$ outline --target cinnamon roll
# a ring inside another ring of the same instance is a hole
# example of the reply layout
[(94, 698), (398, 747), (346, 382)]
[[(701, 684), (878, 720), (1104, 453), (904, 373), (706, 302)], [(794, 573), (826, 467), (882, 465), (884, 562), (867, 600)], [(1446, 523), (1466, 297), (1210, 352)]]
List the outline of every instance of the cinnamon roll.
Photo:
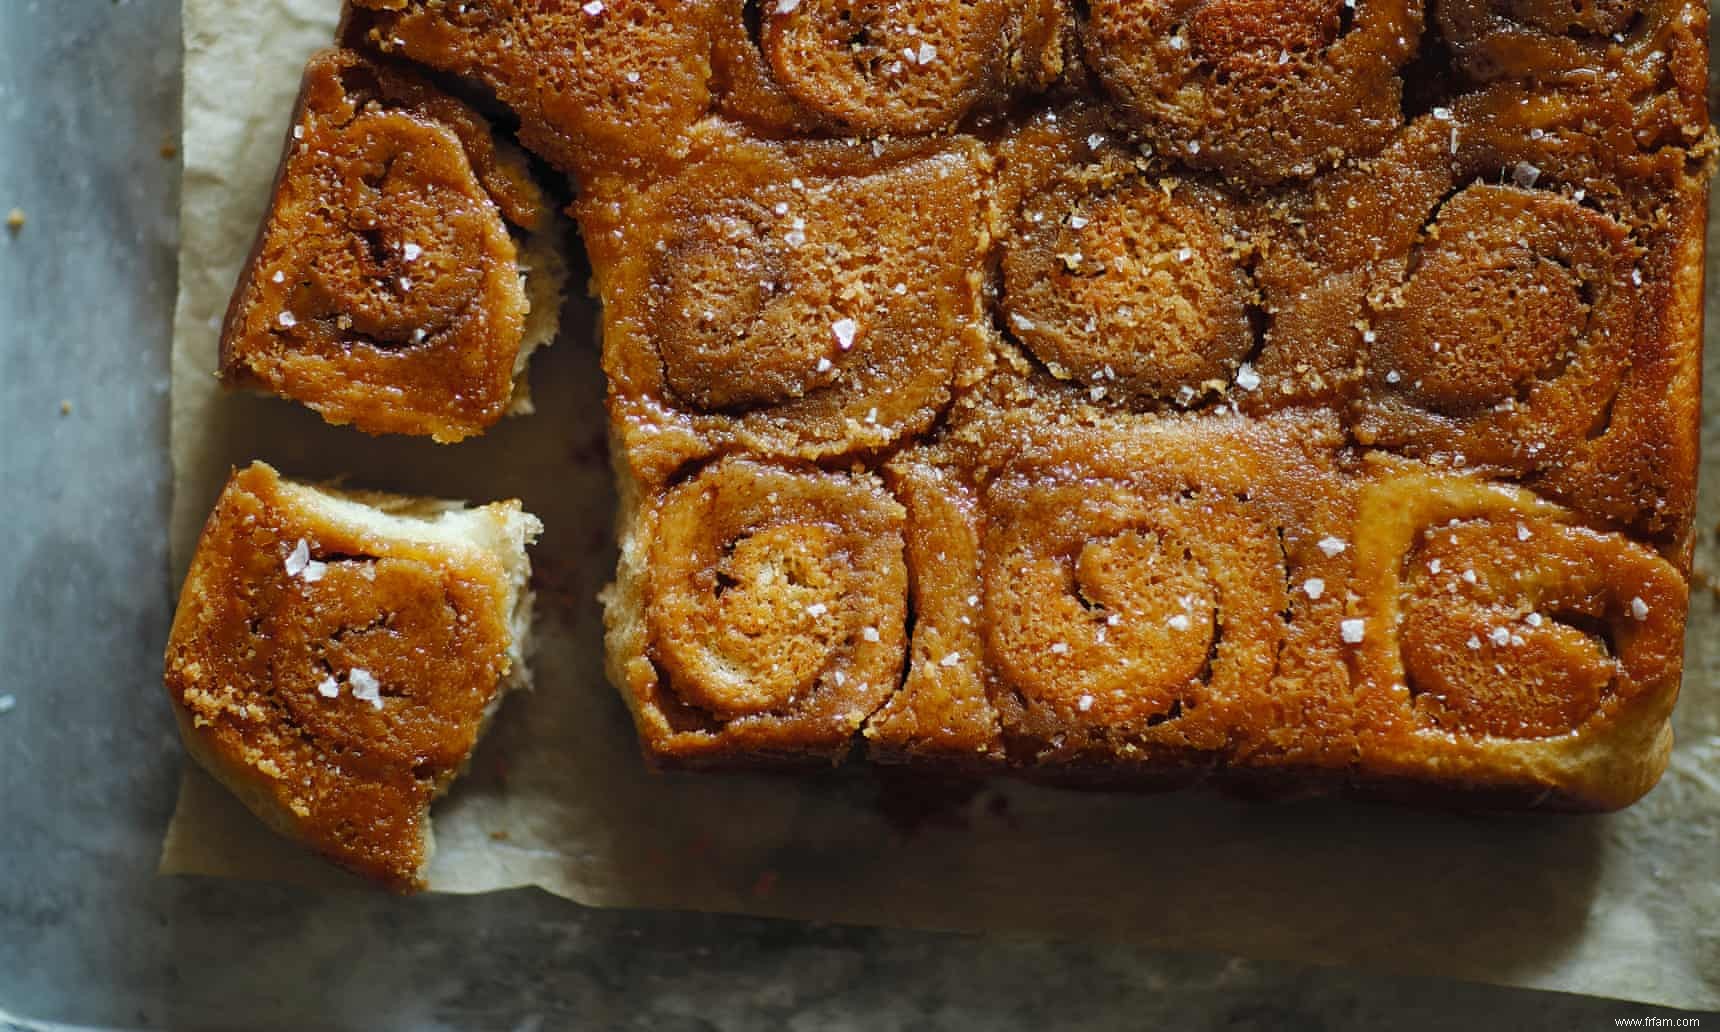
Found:
[(647, 189), (624, 177), (591, 182), (577, 209), (603, 302), (605, 364), (624, 452), (640, 476), (659, 479), (687, 461), (737, 444), (758, 455), (815, 458), (878, 451), (929, 425), (959, 385), (980, 375), (986, 355), (978, 286), (982, 250), (980, 200), (983, 153), (972, 139), (868, 145), (844, 142), (790, 144), (750, 139), (720, 125), (701, 130), (700, 157), (680, 174)]
[(427, 809), (464, 767), (485, 725), (506, 691), (526, 682), (525, 645), (530, 626), (527, 545), (542, 527), (514, 501), (467, 510), (456, 503), (318, 488), (285, 480), (259, 462), (233, 474), (205, 527), (183, 589), (167, 649), (165, 681), (185, 743), (193, 756), (271, 827), (352, 870), (401, 892), (422, 889), (433, 845)]
[(1369, 154), (1383, 145), (1401, 121), (1402, 67), (1414, 54), (1422, 30), (1421, 0), (1090, 0), (1082, 29), (1088, 60), (1102, 85), (1151, 145), (1193, 167), (1214, 170), (1242, 182), (1260, 185), (1305, 178), (1347, 156)]
[[(1655, 256), (1688, 235), (1668, 227), (1663, 203), (1685, 177), (1683, 154), (1634, 151), (1620, 106), (1607, 98), (1495, 88), (1423, 115), (1377, 158), (1343, 167), (1282, 206), (1257, 273), (1271, 322), (1257, 367), (1261, 388), (1243, 401), (1253, 412), (1306, 402), (1347, 406), (1359, 442), (1451, 464), (1484, 467), (1533, 478), (1562, 466), (1604, 462), (1614, 471), (1649, 460), (1605, 440), (1615, 406), (1666, 394), (1673, 379), (1658, 356), (1672, 337), (1657, 322), (1676, 272)], [(1627, 523), (1656, 521), (1652, 505), (1611, 505), (1608, 516)]]
[(625, 515), (620, 575), (605, 602), (611, 672), (632, 707), (648, 756), (663, 764), (728, 765), (842, 759), (867, 718), (888, 698), (902, 675), (907, 585), (902, 508), (874, 477), (804, 470), (733, 457), (708, 467), (666, 490), (640, 499), (636, 510)]
[(997, 107), (1014, 92), (1046, 86), (1062, 73), (1066, 12), (1057, 0), (985, 0), (956, 4), (914, 0), (728, 0), (712, 40), (719, 109), (763, 129), (864, 135), (909, 135), (949, 130), (970, 113)]
[(270, 209), (228, 311), (221, 339), (221, 375), (228, 385), (262, 389), (301, 402), (334, 424), (351, 424), (366, 432), (425, 435), (449, 443), (480, 433), (526, 400), (525, 363), (532, 350), (553, 338), (564, 266), (551, 240), (554, 219), (519, 153), (495, 139), (485, 119), (409, 70), (346, 51), (326, 51), (311, 59)]
[(1152, 166), (1120, 149), (1093, 113), (1075, 109), (1035, 121), (1005, 144), (1003, 202), (1022, 198), (1001, 248), (999, 318), (1003, 333), (1023, 346), (1053, 379), (1077, 385), (1086, 400), (1140, 407), (1162, 402), (1185, 406), (1225, 390), (1255, 347), (1254, 288), (1247, 268), (1248, 250), (1232, 200), (1207, 185), (1175, 177), (1152, 175)]
[(1478, 81), (1511, 79), (1549, 86), (1609, 91), (1629, 101), (1634, 110), (1633, 126), (1639, 142), (1691, 145), (1707, 131), (1707, 6), (1678, 0), (1445, 0), (1436, 5), (1437, 21), (1459, 68)]
[(600, 0), (541, 3), (522, 0), (487, 0), (481, 3), (446, 0), (351, 0), (342, 37), (387, 55), (399, 56), (470, 81), (494, 96), (518, 118), (521, 142), (564, 172), (582, 175), (618, 166), (646, 169), (685, 153), (686, 130), (708, 110), (712, 20), (718, 12), (718, 0)]
[(1561, 192), (1476, 182), (1445, 200), (1412, 246), (1403, 280), (1374, 313), (1375, 337), (1357, 435), (1366, 442), (1417, 453), (1454, 452), (1476, 462), (1522, 468), (1580, 438), (1598, 418), (1599, 406), (1616, 392), (1646, 315), (1631, 281), (1640, 255), (1625, 225)]
[(1373, 632), (1360, 650), (1361, 691), (1373, 731), (1365, 737), (1362, 764), (1422, 777), (1509, 788), (1575, 808), (1612, 808), (1630, 803), (1657, 780), (1666, 763), (1671, 737), (1666, 721), (1678, 690), (1687, 588), (1678, 570), (1656, 553), (1617, 534), (1588, 528), (1569, 510), (1517, 488), (1403, 463), (1376, 463), (1375, 478), (1362, 494), (1357, 535), (1357, 612)]

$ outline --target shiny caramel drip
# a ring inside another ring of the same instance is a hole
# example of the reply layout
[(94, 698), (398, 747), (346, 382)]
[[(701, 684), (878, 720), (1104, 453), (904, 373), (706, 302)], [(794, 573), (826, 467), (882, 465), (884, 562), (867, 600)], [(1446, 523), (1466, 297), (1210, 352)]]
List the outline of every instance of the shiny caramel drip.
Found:
[(1633, 130), (1639, 144), (1691, 145), (1707, 131), (1707, 6), (1670, 0), (1449, 0), (1436, 5), (1438, 24), (1453, 51), (1456, 65), (1477, 81), (1512, 80), (1610, 93), (1631, 104)]

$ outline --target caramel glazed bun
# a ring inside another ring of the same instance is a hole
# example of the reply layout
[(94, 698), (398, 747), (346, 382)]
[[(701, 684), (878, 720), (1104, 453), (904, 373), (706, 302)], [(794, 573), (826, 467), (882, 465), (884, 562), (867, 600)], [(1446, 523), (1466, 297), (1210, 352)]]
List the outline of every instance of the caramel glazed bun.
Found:
[[(1621, 807), (1648, 789), (1666, 766), (1692, 541), (1705, 184), (1713, 147), (1706, 109), (1706, 6), (1690, 1), (1383, 0), (979, 0), (351, 1), (340, 38), (348, 48), (423, 67), (459, 96), (474, 96), (578, 188), (573, 207), (592, 261), (621, 506), (621, 566), (606, 599), (607, 663), (654, 762), (711, 767), (840, 760), (859, 746), (881, 761), (1127, 784), (1218, 778), (1285, 789), (1342, 787), (1508, 806)], [(464, 157), (461, 197), (486, 198), (506, 217), (475, 220), (473, 252), (493, 256), (510, 237), (509, 164), (398, 88), (369, 87), (355, 104), (333, 73), (307, 79), (307, 132), (331, 142), (290, 155), (286, 173), (369, 140), (366, 118), (411, 122), (426, 154)], [(234, 310), (272, 335), (280, 312), (330, 334), (311, 271)], [(334, 232), (284, 190), (259, 254), (287, 263), (307, 255), (276, 224)], [(511, 319), (503, 262), (473, 261), (470, 320)]]
[(477, 740), (506, 692), (527, 682), (525, 659), (531, 607), (525, 549), (542, 527), (514, 501), (465, 510), (460, 504), (309, 486), (285, 480), (260, 462), (233, 474), (207, 522), (183, 589), (166, 653), (166, 684), (188, 751), (268, 825), (355, 872), (401, 891), (421, 889), (433, 847), (428, 808), (466, 766)]
[(553, 340), (565, 272), (553, 217), (519, 150), (497, 138), (484, 118), (410, 69), (350, 51), (326, 51), (310, 59), (269, 211), (229, 308), (221, 338), (221, 376), (228, 385), (260, 389), (307, 404), (332, 424), (351, 424), (364, 432), (424, 435), (448, 443), (481, 433), (507, 413), (532, 411), (524, 372), (531, 351)]

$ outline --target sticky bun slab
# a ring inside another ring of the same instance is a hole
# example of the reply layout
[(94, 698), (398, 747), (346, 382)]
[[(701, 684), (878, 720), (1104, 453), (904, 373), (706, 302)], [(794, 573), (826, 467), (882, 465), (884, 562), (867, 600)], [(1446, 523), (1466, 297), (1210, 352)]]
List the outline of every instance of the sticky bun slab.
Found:
[(269, 211), (226, 317), (221, 340), (221, 374), (226, 384), (271, 392), (307, 405), (333, 424), (350, 424), (366, 432), (423, 435), (448, 443), (481, 433), (511, 410), (530, 411), (524, 368), (531, 351), (553, 339), (564, 272), (551, 213), (520, 152), (497, 140), (482, 116), (408, 69), (348, 51), (327, 51), (310, 59)]
[(719, 461), (665, 490), (628, 494), (619, 577), (606, 598), (607, 649), (612, 676), (632, 710), (648, 757), (662, 765), (745, 766), (839, 761), (846, 756), (865, 721), (891, 695), (902, 673), (907, 600), (903, 509), (876, 477), (734, 458)]
[[(499, 349), (401, 346), (401, 332), (466, 343), (517, 337), (524, 306), (509, 247), (546, 216), (519, 167), (469, 101), (569, 179), (598, 294), (622, 559), (605, 601), (608, 665), (654, 765), (709, 768), (834, 763), (859, 753), (878, 763), (1120, 786), (1214, 782), (1276, 792), (1357, 790), (1477, 805), (1613, 809), (1641, 796), (1665, 767), (1692, 542), (1705, 194), (1715, 148), (1706, 110), (1707, 10), (1692, 0), (978, 0), (942, 4), (911, 0), (350, 0), (341, 39), (356, 51), (313, 62), (304, 121), (242, 308), (247, 333), (274, 347), (363, 402), (378, 352), (432, 368)], [(442, 229), (435, 288), (406, 298), (400, 225)], [(485, 426), (486, 408), (418, 430), (453, 439)]]
[(756, 139), (722, 124), (704, 129), (695, 158), (675, 177), (644, 188), (629, 177), (603, 177), (591, 182), (576, 207), (603, 304), (604, 364), (610, 378), (612, 417), (636, 475), (658, 480), (687, 462), (737, 445), (756, 455), (812, 459), (880, 451), (929, 426), (959, 387), (981, 375), (987, 355), (980, 304), (984, 151), (969, 138), (873, 145), (846, 141), (786, 143)]
[(186, 745), (193, 757), (271, 827), (357, 873), (401, 892), (421, 889), (433, 846), (428, 810), (464, 767), (485, 725), (506, 691), (526, 682), (525, 652), (531, 619), (526, 547), (542, 527), (514, 501), (469, 510), (456, 503), (317, 487), (285, 480), (259, 462), (232, 475), (205, 527), (182, 591), (166, 653), (165, 682)]
[(1371, 717), (1360, 743), (1363, 766), (1409, 779), (1515, 793), (1522, 801), (1582, 809), (1609, 809), (1629, 804), (1653, 786), (1668, 762), (1672, 736), (1667, 721), (1678, 691), (1688, 587), (1679, 570), (1655, 551), (1620, 534), (1586, 526), (1574, 512), (1521, 488), (1399, 461), (1377, 460), (1358, 506), (1355, 609), (1370, 630), (1358, 653), (1358, 703)]

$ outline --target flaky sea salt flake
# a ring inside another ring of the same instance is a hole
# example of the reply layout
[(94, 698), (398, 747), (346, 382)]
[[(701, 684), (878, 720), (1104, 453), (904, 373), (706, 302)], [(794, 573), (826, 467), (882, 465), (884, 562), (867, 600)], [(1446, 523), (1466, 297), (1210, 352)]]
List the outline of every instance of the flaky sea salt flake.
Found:
[(310, 553), (308, 543), (301, 537), (284, 561), (284, 569), (289, 577), (297, 577), (306, 569), (310, 561)]
[(354, 698), (371, 704), (377, 710), (383, 709), (383, 700), (380, 694), (380, 683), (366, 668), (356, 667), (349, 672), (348, 681)]
[(856, 322), (850, 318), (843, 318), (835, 322), (832, 326), (832, 332), (840, 349), (845, 351), (850, 349), (853, 345), (857, 328)]

